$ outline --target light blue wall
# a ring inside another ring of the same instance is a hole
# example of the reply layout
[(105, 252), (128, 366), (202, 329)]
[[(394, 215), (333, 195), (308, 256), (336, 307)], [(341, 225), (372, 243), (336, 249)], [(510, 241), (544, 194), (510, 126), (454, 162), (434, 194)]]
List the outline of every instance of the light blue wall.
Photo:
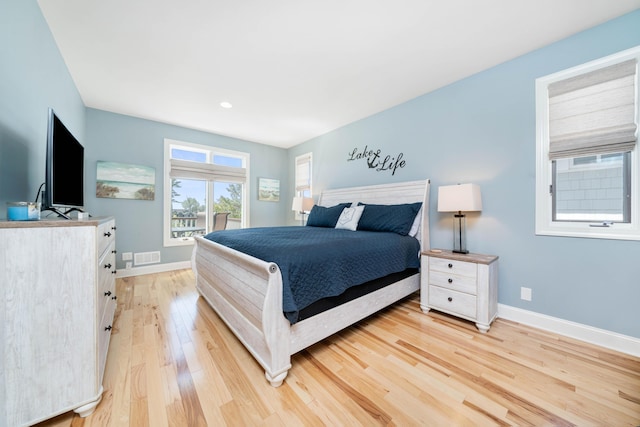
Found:
[(35, 0), (0, 0), (0, 219), (6, 219), (6, 201), (33, 201), (40, 185), (45, 179), (47, 112), (49, 107), (53, 108), (65, 124), (81, 142), (85, 143), (85, 108), (45, 21)]
[[(87, 113), (87, 138), (90, 143), (85, 149), (86, 189), (85, 194), (87, 210), (94, 214), (115, 216), (118, 228), (117, 241), (117, 253), (161, 251), (161, 263), (168, 263), (189, 260), (193, 246), (163, 247), (162, 235), (163, 219), (163, 202), (164, 138), (246, 152), (250, 153), (250, 215), (251, 227), (283, 225), (289, 205), (287, 151), (283, 149), (132, 117), (88, 108)], [(154, 201), (95, 198), (96, 164), (98, 160), (137, 164), (153, 167), (156, 172), (156, 196)], [(280, 202), (257, 201), (257, 184), (260, 177), (280, 180), (282, 185)], [(118, 255), (117, 268), (123, 268), (124, 264)]]
[[(473, 182), (482, 186), (483, 212), (468, 214), (468, 247), (473, 252), (500, 255), (499, 302), (556, 317), (640, 338), (640, 242), (536, 236), (534, 228), (535, 200), (535, 108), (534, 87), (536, 78), (640, 44), (640, 10), (483, 72), (292, 148), (289, 153), (290, 173), (294, 156), (311, 151), (314, 157), (313, 190), (315, 196), (324, 188), (371, 184), (430, 178), (432, 183), (431, 202), (431, 247), (452, 248), (451, 215), (436, 212), (437, 189), (440, 185)], [(368, 169), (363, 161), (347, 162), (348, 154), (356, 147), (363, 149), (365, 145), (393, 156), (403, 152), (406, 166), (393, 175)], [(520, 300), (520, 286), (533, 288), (533, 300), (528, 302)]]

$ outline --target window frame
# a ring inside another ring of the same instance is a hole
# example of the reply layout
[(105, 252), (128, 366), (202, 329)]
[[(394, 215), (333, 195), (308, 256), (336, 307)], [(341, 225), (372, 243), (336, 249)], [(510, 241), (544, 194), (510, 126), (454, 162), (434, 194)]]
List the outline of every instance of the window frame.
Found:
[[(207, 157), (211, 163), (215, 155), (218, 155), (242, 158), (245, 164), (245, 179), (243, 183), (244, 187), (242, 202), (242, 221), (241, 228), (246, 228), (250, 226), (249, 212), (250, 212), (249, 200), (250, 186), (250, 154), (248, 153), (200, 144), (164, 138), (164, 186), (163, 193), (164, 197), (163, 206), (163, 247), (194, 245), (194, 241), (193, 237), (185, 237), (175, 238), (171, 237), (172, 204), (171, 191), (172, 189), (170, 171), (171, 171), (171, 148), (180, 148), (191, 151), (199, 151), (207, 154)], [(212, 181), (207, 181), (207, 199), (212, 204), (214, 195)], [(207, 216), (207, 224), (213, 220)], [(206, 211), (208, 216), (210, 206), (207, 207)]]
[[(312, 197), (313, 165), (313, 152), (309, 152), (296, 156), (294, 162), (294, 197)], [(299, 161), (304, 159), (308, 157), (309, 170), (309, 174), (308, 185), (303, 186), (299, 186), (298, 183), (299, 182), (298, 177), (299, 170), (298, 169)], [(303, 217), (299, 211), (295, 211), (294, 216), (297, 221), (301, 221)], [(308, 191), (308, 195), (304, 194)]]
[[(640, 86), (639, 82), (640, 46), (639, 46), (562, 71), (536, 79), (535, 91), (536, 107), (536, 176), (535, 235), (624, 240), (640, 240), (640, 148), (637, 141), (635, 148), (629, 153), (629, 162), (631, 187), (629, 207), (631, 211), (629, 223), (615, 223), (602, 226), (603, 223), (576, 221), (553, 221), (552, 195), (550, 190), (553, 179), (552, 161), (549, 157), (549, 127), (548, 86), (552, 83), (616, 64), (634, 58), (638, 60), (636, 67), (636, 95), (635, 106), (636, 124), (640, 124)], [(640, 132), (636, 128), (636, 136)]]

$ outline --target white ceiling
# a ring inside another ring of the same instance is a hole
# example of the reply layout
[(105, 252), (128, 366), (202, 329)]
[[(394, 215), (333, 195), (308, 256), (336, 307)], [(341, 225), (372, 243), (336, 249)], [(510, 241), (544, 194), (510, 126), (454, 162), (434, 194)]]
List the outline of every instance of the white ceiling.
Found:
[[(41, 9), (86, 106), (286, 148), (391, 107), (640, 7), (640, 0), (200, 0), (38, 0)], [(233, 109), (221, 108), (221, 101), (232, 102)]]

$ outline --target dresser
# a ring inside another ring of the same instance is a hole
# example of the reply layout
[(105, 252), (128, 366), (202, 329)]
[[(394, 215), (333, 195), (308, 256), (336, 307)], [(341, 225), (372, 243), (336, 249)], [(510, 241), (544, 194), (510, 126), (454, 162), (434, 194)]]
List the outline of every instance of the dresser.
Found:
[(102, 381), (116, 304), (115, 285), (115, 219), (108, 217), (85, 220), (0, 221), (0, 359), (2, 366), (0, 373), (0, 427), (30, 425), (73, 409), (82, 416), (88, 416), (100, 401), (103, 392)]
[(460, 254), (449, 251), (443, 250), (438, 252), (430, 251), (423, 252), (421, 259), (421, 292), (420, 301), (421, 309), (425, 312), (433, 309), (475, 322), (480, 332), (486, 333), (497, 314), (498, 278), (498, 256), (475, 254)]

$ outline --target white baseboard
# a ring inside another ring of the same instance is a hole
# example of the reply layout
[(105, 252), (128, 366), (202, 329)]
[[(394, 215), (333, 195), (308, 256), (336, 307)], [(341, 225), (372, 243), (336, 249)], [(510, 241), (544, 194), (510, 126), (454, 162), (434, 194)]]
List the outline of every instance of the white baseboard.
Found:
[(601, 329), (561, 319), (503, 304), (498, 304), (498, 317), (562, 335), (604, 347), (637, 357), (640, 357), (640, 339)]
[(127, 269), (118, 269), (116, 273), (116, 278), (137, 276), (141, 275), (165, 272), (176, 270), (183, 269), (191, 268), (191, 261), (183, 261), (181, 262), (169, 263), (165, 263), (133, 268)]

